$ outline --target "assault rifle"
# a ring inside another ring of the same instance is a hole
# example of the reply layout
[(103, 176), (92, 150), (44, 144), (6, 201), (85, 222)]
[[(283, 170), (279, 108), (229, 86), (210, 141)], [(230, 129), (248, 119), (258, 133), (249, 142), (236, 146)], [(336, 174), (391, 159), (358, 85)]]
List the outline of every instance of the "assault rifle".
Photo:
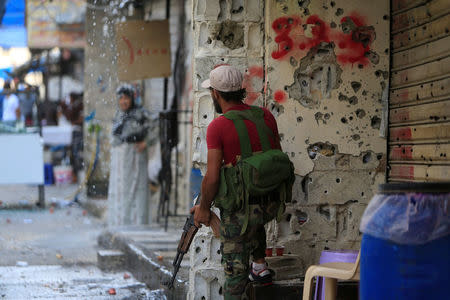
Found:
[[(180, 267), (182, 261), (184, 256), (188, 251), (193, 239), (197, 232), (199, 228), (195, 226), (194, 221), (194, 214), (192, 214), (187, 218), (183, 228), (183, 232), (180, 239), (177, 249), (177, 253), (175, 258), (173, 262), (174, 270), (172, 278), (168, 286), (169, 289), (173, 288), (173, 284)], [(211, 216), (210, 225), (213, 231), (214, 236), (218, 238), (220, 235), (219, 227), (220, 223), (220, 219), (218, 217), (215, 213), (211, 211)], [(200, 194), (194, 200), (194, 206), (200, 204)]]

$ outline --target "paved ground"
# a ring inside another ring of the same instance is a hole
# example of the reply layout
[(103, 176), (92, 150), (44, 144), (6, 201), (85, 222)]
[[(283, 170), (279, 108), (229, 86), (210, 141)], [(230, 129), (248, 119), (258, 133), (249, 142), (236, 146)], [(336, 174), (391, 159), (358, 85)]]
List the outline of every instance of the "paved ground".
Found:
[(76, 267), (67, 267), (52, 265), (48, 266), (8, 267), (0, 267), (0, 299), (22, 300), (29, 299), (142, 299), (166, 299), (161, 290), (150, 291), (145, 288), (145, 284), (141, 283), (136, 280), (127, 272), (105, 273), (92, 266)]
[[(17, 207), (35, 205), (38, 200), (38, 187), (35, 185), (0, 185), (0, 208)], [(64, 185), (49, 185), (45, 186), (45, 198), (47, 206), (53, 202), (69, 201), (73, 200), (74, 194), (78, 188), (78, 184), (66, 184)]]
[[(98, 246), (97, 237), (106, 228), (104, 223), (76, 204), (68, 206), (68, 202), (76, 189), (77, 185), (55, 186), (46, 186), (46, 198), (47, 206), (44, 210), (36, 208), (34, 204), (37, 200), (37, 187), (22, 185), (0, 187), (0, 251), (0, 300), (7, 299), (17, 300), (26, 299), (166, 299), (162, 290), (149, 291), (145, 286), (134, 278), (128, 270), (119, 270), (113, 273), (106, 273), (101, 271), (96, 267)], [(115, 289), (116, 295), (109, 295), (110, 288)], [(32, 209), (19, 209), (24, 206), (33, 207)]]
[(96, 218), (88, 215), (86, 211), (78, 207), (53, 208), (28, 210), (0, 210), (0, 254), (0, 265), (7, 266), (16, 265), (17, 261), (24, 261), (31, 265), (74, 264), (96, 264), (97, 237), (104, 228), (103, 224)]

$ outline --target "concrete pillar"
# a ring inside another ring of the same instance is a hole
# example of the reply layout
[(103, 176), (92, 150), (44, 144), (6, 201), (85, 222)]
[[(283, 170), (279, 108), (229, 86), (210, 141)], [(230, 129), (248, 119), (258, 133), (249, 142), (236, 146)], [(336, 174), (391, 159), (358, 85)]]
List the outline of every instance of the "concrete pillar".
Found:
[[(244, 84), (247, 89), (247, 103), (263, 105), (264, 67), (264, 0), (193, 0), (193, 26), (194, 34), (193, 65), (193, 96), (194, 102), (192, 143), (193, 163), (204, 172), (206, 167), (206, 128), (215, 116), (214, 108), (208, 90), (201, 89), (200, 83), (209, 77), (209, 73), (216, 64), (229, 64), (239, 68), (244, 75)], [(212, 236), (210, 229), (203, 228), (198, 233), (191, 247), (191, 260), (190, 281), (188, 299), (222, 299), (223, 275), (223, 270), (220, 264), (221, 255), (219, 254), (220, 242)]]

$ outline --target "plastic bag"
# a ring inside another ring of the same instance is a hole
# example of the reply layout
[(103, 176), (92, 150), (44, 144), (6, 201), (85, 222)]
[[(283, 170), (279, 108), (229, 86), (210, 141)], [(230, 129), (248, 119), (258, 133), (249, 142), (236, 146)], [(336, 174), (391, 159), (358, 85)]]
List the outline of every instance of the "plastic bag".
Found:
[(450, 193), (431, 194), (413, 193), (397, 194), (381, 194), (375, 195), (364, 212), (360, 226), (360, 231), (366, 234), (379, 238), (392, 241), (399, 244), (415, 245), (428, 243), (433, 240), (438, 239), (450, 234)]

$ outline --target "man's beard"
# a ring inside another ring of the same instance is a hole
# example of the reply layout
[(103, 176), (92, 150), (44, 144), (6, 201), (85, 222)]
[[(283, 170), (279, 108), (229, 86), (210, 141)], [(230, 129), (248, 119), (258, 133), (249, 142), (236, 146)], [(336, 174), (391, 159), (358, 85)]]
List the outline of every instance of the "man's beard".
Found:
[(223, 113), (222, 109), (219, 104), (217, 100), (212, 97), (213, 98), (213, 102), (216, 113), (221, 114)]

